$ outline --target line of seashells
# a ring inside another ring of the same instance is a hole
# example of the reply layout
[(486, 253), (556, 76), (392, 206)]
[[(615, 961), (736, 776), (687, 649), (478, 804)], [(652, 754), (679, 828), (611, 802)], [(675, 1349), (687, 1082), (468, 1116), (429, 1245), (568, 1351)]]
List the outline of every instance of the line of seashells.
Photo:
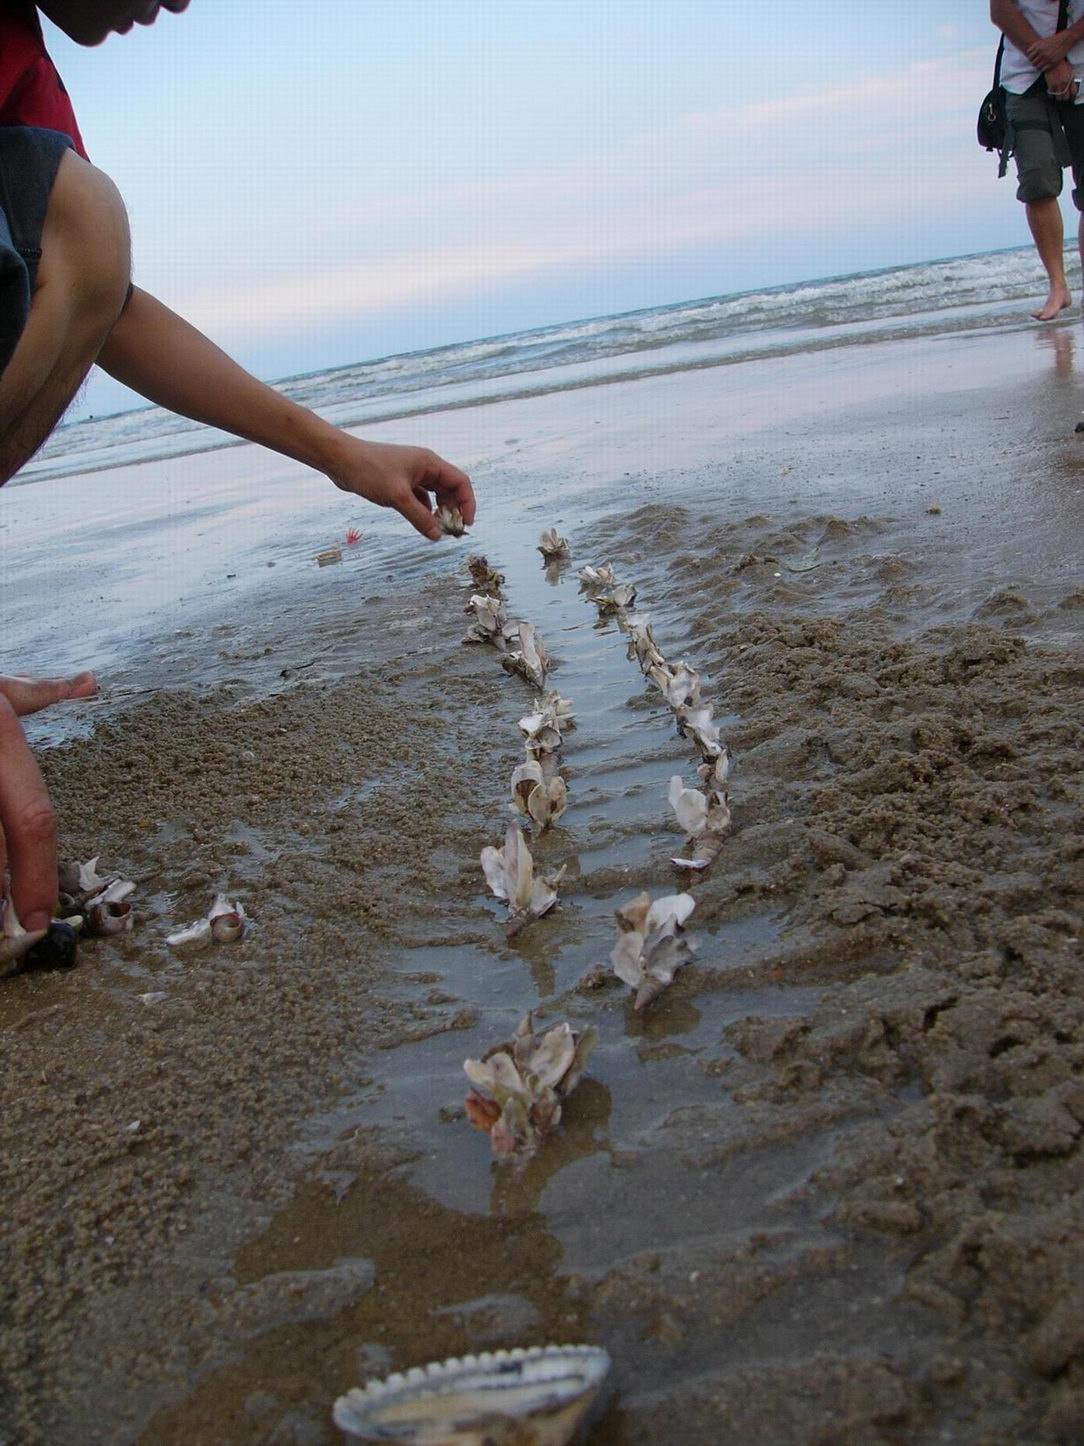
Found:
[[(522, 676), (540, 695), (534, 709), (518, 721), (524, 740), (524, 761), (513, 770), (510, 784), (511, 806), (517, 817), (508, 823), (502, 847), (484, 846), (479, 859), (490, 891), (509, 906), (506, 936), (510, 938), (554, 907), (564, 867), (551, 874), (537, 873), (520, 821), (540, 836), (564, 813), (568, 798), (567, 784), (558, 767), (565, 732), (575, 726), (573, 703), (545, 685), (551, 658), (532, 623), (508, 618), (503, 591), (504, 576), (491, 568), (485, 557), (471, 556), (467, 564), (477, 591), (470, 597), (466, 610), (473, 619), (463, 642), (489, 644), (499, 650), (505, 671)], [(468, 1120), (488, 1133), (495, 1156), (524, 1164), (560, 1121), (562, 1103), (578, 1082), (599, 1034), (594, 1027), (577, 1033), (567, 1021), (537, 1035), (529, 1012), (511, 1039), (493, 1047), (479, 1060), (466, 1060), (464, 1068), (472, 1087), (464, 1100)], [(567, 556), (567, 542), (552, 530), (543, 534), (539, 546), (545, 561)]]

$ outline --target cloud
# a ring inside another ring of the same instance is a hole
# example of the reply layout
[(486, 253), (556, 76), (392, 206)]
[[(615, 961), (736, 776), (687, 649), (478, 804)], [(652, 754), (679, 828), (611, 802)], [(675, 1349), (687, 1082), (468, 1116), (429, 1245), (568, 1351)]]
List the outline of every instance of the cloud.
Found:
[[(273, 279), (224, 275), (211, 287), (174, 286), (174, 303), (197, 324), (228, 332), (277, 329), (333, 318), (344, 320), (415, 304), (484, 295), (507, 281), (640, 260), (647, 264), (707, 244), (762, 242), (778, 252), (784, 236), (827, 242), (837, 235), (852, 243), (871, 226), (917, 224), (933, 210), (963, 213), (989, 186), (989, 177), (973, 156), (973, 99), (988, 85), (986, 52), (971, 50), (859, 78), (853, 82), (694, 113), (563, 165), (367, 197), (365, 205), (335, 209), (312, 233), (316, 243)], [(960, 164), (965, 148), (974, 166)]]

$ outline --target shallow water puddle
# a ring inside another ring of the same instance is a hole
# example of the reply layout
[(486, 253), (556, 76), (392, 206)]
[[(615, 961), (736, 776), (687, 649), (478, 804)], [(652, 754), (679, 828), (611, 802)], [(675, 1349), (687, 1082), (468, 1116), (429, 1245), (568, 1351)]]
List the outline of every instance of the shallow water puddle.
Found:
[[(236, 1258), (234, 1275), (241, 1291), (286, 1272), (300, 1272), (295, 1290), (315, 1292), (311, 1315), (302, 1323), (269, 1315), (238, 1361), (213, 1372), (183, 1405), (156, 1417), (146, 1439), (168, 1443), (206, 1428), (220, 1439), (333, 1440), (328, 1414), (334, 1396), (361, 1379), (440, 1356), (493, 1346), (600, 1337), (582, 1271), (597, 1279), (633, 1253), (658, 1246), (685, 1248), (719, 1225), (716, 1199), (687, 1200), (688, 1151), (698, 1139), (725, 1151), (733, 1108), (713, 1068), (726, 1055), (723, 1029), (744, 1015), (789, 1016), (809, 1011), (819, 990), (750, 987), (778, 946), (781, 919), (762, 912), (691, 930), (700, 940), (694, 970), (723, 973), (729, 983), (692, 998), (680, 980), (643, 1014), (636, 1014), (623, 985), (577, 988), (587, 972), (607, 962), (614, 936), (613, 909), (646, 886), (655, 896), (684, 886), (667, 861), (683, 844), (665, 797), (672, 773), (695, 780), (695, 747), (675, 734), (671, 715), (652, 698), (613, 621), (598, 622), (571, 569), (559, 576), (543, 568), (522, 524), (509, 536), (469, 539), (506, 577), (509, 615), (532, 620), (558, 662), (547, 683), (575, 703), (577, 720), (559, 759), (570, 784), (570, 806), (557, 827), (530, 845), (543, 869), (567, 864), (559, 908), (509, 943), (503, 938), (504, 908), (486, 894), (477, 858), (459, 863), (478, 872), (477, 923), (493, 935), (485, 947), (431, 943), (400, 955), (386, 983), (391, 997), (433, 1009), (412, 1040), (370, 1058), (371, 1081), (347, 1105), (309, 1126), (308, 1149), (324, 1150), (316, 1176)], [(568, 1017), (576, 1028), (596, 1023), (601, 1036), (586, 1077), (567, 1104), (560, 1130), (521, 1173), (493, 1165), (488, 1139), (465, 1121), (463, 1061), (507, 1037), (530, 1008), (540, 1024)], [(345, 1263), (361, 1259), (375, 1268), (373, 1287), (343, 1305), (328, 1284)], [(762, 1178), (729, 1203), (734, 1225), (762, 1222), (773, 1210)], [(769, 1171), (771, 1189), (788, 1193), (816, 1153), (807, 1149)], [(686, 623), (660, 613), (655, 626), (663, 650), (676, 659), (688, 646)], [(535, 695), (487, 653), (495, 694), (514, 689), (526, 714)], [(612, 1404), (598, 1440), (622, 1441), (619, 1407)], [(343, 792), (336, 805), (373, 804), (368, 784)], [(499, 840), (511, 812), (497, 813), (478, 845)], [(385, 1169), (372, 1166), (373, 1149), (393, 1152)], [(639, 583), (635, 565), (618, 561), (618, 575)], [(705, 696), (719, 697), (718, 681), (704, 678)]]

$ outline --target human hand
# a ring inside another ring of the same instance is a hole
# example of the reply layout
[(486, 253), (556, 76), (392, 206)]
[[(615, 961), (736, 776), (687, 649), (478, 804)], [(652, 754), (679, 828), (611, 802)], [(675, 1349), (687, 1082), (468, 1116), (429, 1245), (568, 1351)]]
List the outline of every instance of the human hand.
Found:
[(1072, 70), (1067, 61), (1062, 60), (1046, 71), (1046, 84), (1048, 94), (1058, 99), (1070, 99), (1075, 93), (1075, 80)]
[(436, 505), (459, 508), (467, 527), (473, 523), (475, 516), (475, 499), (469, 477), (428, 449), (402, 445), (364, 442), (344, 434), (339, 434), (334, 462), (325, 470), (335, 485), (378, 505), (395, 509), (421, 534), (436, 542), (444, 533), (436, 517), (429, 494), (435, 497)]
[[(5, 693), (0, 693), (0, 884), (6, 870), (10, 871), (12, 903), (23, 928), (30, 932), (48, 929), (57, 894), (56, 820), (45, 783), (25, 737), (15, 709)], [(4, 941), (0, 937), (0, 958)]]
[(1070, 43), (1065, 38), (1065, 32), (1061, 31), (1054, 35), (1036, 40), (1027, 50), (1027, 57), (1035, 68), (1044, 71), (1048, 71), (1064, 61), (1070, 48)]

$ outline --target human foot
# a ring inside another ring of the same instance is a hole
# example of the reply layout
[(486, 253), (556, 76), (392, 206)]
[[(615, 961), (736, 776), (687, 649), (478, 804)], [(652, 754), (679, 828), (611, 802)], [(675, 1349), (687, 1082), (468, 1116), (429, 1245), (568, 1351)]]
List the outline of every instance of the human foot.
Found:
[(0, 675), (0, 691), (11, 704), (16, 715), (21, 717), (38, 711), (56, 702), (89, 698), (98, 694), (98, 682), (92, 673), (85, 671), (70, 678), (44, 679), (37, 680), (19, 676)]
[(1050, 321), (1055, 319), (1060, 313), (1071, 305), (1071, 294), (1066, 287), (1052, 287), (1046, 302), (1042, 308), (1031, 313), (1032, 318), (1039, 321)]

